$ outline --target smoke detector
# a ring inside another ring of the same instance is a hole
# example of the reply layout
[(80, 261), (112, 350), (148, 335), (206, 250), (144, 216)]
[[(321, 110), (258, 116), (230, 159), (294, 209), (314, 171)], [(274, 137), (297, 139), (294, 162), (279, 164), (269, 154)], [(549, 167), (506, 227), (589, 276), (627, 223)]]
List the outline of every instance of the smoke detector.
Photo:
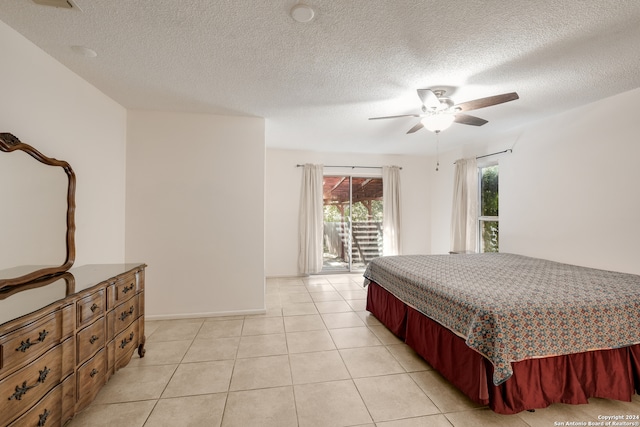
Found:
[(292, 7), (290, 12), (291, 16), (295, 21), (303, 23), (310, 22), (314, 18), (315, 14), (314, 9), (310, 6), (304, 4), (298, 3)]

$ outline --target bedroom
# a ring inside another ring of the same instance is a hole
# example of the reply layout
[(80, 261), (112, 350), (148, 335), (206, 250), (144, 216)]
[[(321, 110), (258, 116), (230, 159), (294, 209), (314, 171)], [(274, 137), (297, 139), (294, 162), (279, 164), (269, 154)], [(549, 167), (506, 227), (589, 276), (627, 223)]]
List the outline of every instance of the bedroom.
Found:
[[(9, 131), (55, 157), (67, 160), (77, 173), (77, 265), (135, 260), (148, 263), (147, 315), (151, 318), (187, 318), (202, 315), (260, 312), (265, 306), (264, 277), (295, 276), (297, 251), (296, 228), (300, 171), (293, 165), (307, 162), (333, 164), (402, 165), (403, 195), (404, 253), (443, 253), (447, 251), (454, 160), (511, 148), (515, 152), (500, 157), (501, 189), (501, 250), (567, 262), (639, 274), (638, 253), (640, 198), (634, 184), (640, 181), (640, 169), (635, 166), (640, 150), (637, 138), (640, 126), (633, 111), (640, 100), (637, 57), (634, 81), (616, 83), (616, 87), (630, 87), (582, 106), (544, 118), (506, 134), (447, 149), (447, 132), (441, 134), (440, 171), (434, 172), (435, 153), (413, 154), (348, 153), (265, 147), (269, 119), (201, 113), (155, 112), (121, 105), (59, 63), (7, 25), (0, 14), (3, 104), (0, 108), (1, 131)], [(202, 190), (223, 195), (234, 212), (219, 211), (216, 201), (202, 196)], [(396, 129), (398, 145), (407, 144), (403, 121)], [(242, 192), (227, 185), (239, 172), (242, 176)], [(410, 144), (433, 144), (433, 135), (424, 135)], [(215, 173), (204, 173), (203, 162), (214, 165)], [(189, 183), (200, 182), (198, 189)]]

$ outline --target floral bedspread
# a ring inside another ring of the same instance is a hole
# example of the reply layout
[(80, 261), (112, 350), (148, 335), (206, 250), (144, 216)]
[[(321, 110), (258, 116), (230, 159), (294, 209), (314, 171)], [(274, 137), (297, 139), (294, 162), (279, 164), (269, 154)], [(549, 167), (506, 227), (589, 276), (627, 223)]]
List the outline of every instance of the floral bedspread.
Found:
[(373, 260), (364, 273), (365, 285), (372, 280), (401, 300), (465, 339), (468, 346), (485, 356), (494, 366), (493, 382), (497, 385), (507, 380), (512, 374), (511, 362), (534, 358), (629, 346), (640, 343), (640, 276), (630, 274), (594, 269), (505, 253), (481, 254), (433, 255), (416, 255), (381, 257)]

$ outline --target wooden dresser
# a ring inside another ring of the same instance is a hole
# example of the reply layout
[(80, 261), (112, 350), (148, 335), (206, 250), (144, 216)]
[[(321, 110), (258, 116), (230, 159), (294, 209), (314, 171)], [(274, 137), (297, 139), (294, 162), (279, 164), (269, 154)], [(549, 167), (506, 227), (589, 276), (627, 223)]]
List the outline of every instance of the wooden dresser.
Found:
[(56, 276), (0, 291), (0, 426), (62, 426), (93, 400), (101, 388), (117, 370), (128, 363), (136, 349), (140, 357), (144, 357), (144, 282), (145, 264), (108, 264), (82, 266)]

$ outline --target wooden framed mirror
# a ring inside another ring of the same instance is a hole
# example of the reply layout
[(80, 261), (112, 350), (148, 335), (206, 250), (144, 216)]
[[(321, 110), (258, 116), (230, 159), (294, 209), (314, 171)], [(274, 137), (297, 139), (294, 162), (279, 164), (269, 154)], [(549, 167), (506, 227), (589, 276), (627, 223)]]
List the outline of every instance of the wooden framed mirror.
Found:
[(72, 266), (75, 258), (75, 193), (76, 179), (73, 170), (67, 162), (46, 156), (30, 145), (23, 143), (11, 133), (0, 133), (0, 289), (27, 283), (31, 281), (66, 271)]

